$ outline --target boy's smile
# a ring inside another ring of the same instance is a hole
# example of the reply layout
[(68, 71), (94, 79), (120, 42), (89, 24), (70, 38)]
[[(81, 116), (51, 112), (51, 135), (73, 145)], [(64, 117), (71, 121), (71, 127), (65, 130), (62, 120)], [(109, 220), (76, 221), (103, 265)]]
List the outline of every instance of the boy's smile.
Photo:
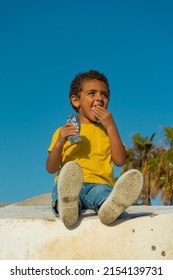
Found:
[(88, 80), (84, 82), (83, 83), (83, 88), (81, 92), (79, 97), (75, 96), (72, 97), (72, 101), (74, 106), (78, 109), (78, 111), (80, 118), (81, 123), (89, 124), (90, 123), (94, 123), (98, 121), (100, 119), (97, 117), (99, 112), (101, 114), (102, 110), (106, 110), (108, 105), (109, 99), (109, 91), (106, 84), (102, 81), (95, 79), (92, 80)]

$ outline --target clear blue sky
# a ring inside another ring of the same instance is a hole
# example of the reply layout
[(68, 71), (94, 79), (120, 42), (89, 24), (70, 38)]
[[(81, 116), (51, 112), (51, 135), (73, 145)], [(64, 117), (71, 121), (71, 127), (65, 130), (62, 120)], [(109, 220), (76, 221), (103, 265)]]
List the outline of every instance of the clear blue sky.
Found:
[[(120, 1), (112, 0), (90, 0), (86, 1), (74, 0), (7, 0), (0, 2), (0, 201), (20, 201), (52, 190), (54, 175), (48, 174), (45, 168), (45, 164), (52, 135), (56, 128), (64, 124), (68, 115), (72, 110), (68, 97), (69, 87), (71, 81), (78, 72), (96, 69), (104, 73), (109, 79), (111, 91), (111, 98), (109, 109), (112, 113), (119, 129), (120, 134), (127, 147), (131, 147), (131, 136), (137, 131), (143, 136), (150, 137), (153, 132), (157, 132), (161, 126), (173, 126), (173, 13), (173, 2), (165, 0), (124, 0)], [(119, 174), (120, 169), (115, 169), (115, 174)]]

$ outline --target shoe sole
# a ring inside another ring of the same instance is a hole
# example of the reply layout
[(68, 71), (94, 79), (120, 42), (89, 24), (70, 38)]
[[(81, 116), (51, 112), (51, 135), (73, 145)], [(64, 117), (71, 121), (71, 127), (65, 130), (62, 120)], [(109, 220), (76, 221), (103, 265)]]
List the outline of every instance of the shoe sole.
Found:
[(133, 169), (126, 172), (122, 175), (120, 177), (115, 184), (114, 188), (109, 196), (104, 202), (100, 208), (98, 212), (98, 215), (100, 219), (103, 224), (109, 224), (116, 220), (121, 213), (135, 202), (138, 198), (142, 190), (143, 186), (143, 177), (140, 171), (136, 170), (137, 169)]
[(83, 181), (83, 174), (82, 169), (79, 164), (73, 161), (66, 163), (61, 170), (59, 177), (58, 184), (58, 210), (60, 218), (63, 222), (65, 225), (69, 226), (73, 225), (77, 222), (79, 214), (78, 203), (79, 195), (82, 187)]

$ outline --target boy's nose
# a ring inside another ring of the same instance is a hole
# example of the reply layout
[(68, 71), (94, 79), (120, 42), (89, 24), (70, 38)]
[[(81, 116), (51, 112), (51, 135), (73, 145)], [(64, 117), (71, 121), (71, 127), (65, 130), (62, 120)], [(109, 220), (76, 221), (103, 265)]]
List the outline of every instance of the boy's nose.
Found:
[(96, 100), (102, 100), (103, 99), (103, 95), (102, 94), (98, 92), (96, 96)]
[(96, 105), (103, 106), (104, 102), (103, 97), (100, 93), (98, 94), (97, 95), (95, 100), (96, 104)]

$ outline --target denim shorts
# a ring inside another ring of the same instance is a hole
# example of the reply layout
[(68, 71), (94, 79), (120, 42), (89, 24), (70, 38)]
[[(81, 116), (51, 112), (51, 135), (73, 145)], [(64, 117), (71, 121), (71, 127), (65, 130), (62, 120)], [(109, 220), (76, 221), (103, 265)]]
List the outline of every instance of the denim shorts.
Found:
[[(85, 209), (91, 209), (97, 212), (99, 207), (107, 198), (111, 192), (112, 191), (112, 187), (110, 185), (106, 184), (85, 183), (84, 182), (80, 193), (79, 200), (79, 208), (80, 210)], [(52, 205), (53, 211), (55, 214), (56, 215), (58, 214), (57, 207), (56, 207), (58, 199), (58, 182), (56, 182), (52, 191)]]

